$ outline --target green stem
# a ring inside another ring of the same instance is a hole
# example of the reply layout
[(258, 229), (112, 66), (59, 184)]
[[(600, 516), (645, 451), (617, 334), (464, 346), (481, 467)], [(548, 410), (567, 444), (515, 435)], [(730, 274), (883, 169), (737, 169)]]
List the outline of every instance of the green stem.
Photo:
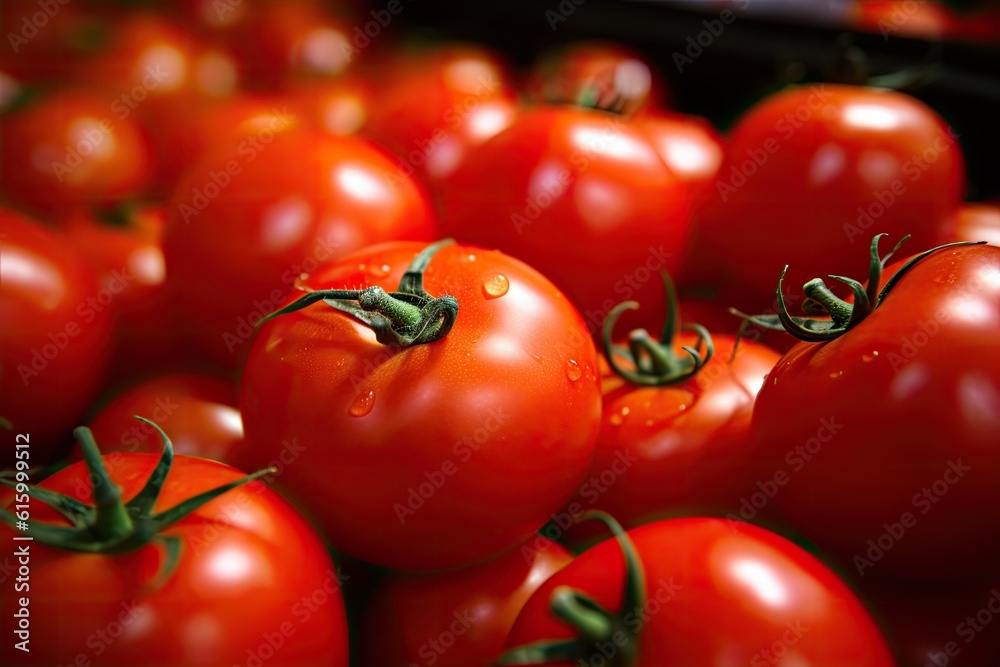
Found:
[(83, 451), (83, 457), (90, 474), (94, 497), (96, 514), (91, 530), (95, 536), (102, 541), (117, 541), (125, 538), (133, 532), (133, 523), (123, 502), (120, 488), (111, 481), (92, 433), (88, 427), (80, 427), (74, 430), (74, 435), (79, 442)]

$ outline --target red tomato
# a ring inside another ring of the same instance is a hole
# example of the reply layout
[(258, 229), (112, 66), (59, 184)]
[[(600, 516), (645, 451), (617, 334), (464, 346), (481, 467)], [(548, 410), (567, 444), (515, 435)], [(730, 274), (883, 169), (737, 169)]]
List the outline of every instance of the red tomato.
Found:
[(3, 26), (4, 46), (0, 51), (0, 68), (24, 82), (35, 82), (40, 80), (66, 78), (67, 62), (78, 56), (76, 49), (87, 35), (101, 28), (101, 24), (92, 13), (94, 8), (83, 3), (36, 0), (5, 0), (0, 6), (0, 26)]
[(849, 16), (854, 28), (879, 33), (887, 39), (891, 37), (912, 38), (937, 41), (954, 32), (959, 26), (959, 19), (945, 4), (934, 1), (928, 2), (908, 3), (903, 0), (857, 0), (851, 8)]
[[(352, 316), (323, 304), (278, 316), (261, 326), (243, 370), (240, 404), (248, 443), (238, 461), (249, 467), (278, 458), (294, 458), (280, 483), (303, 504), (339, 550), (375, 564), (406, 570), (430, 570), (463, 565), (494, 556), (526, 541), (573, 493), (590, 463), (599, 421), (600, 401), (594, 347), (576, 310), (535, 270), (501, 253), (451, 245), (437, 250), (426, 271), (426, 292), (459, 302), (459, 310), (450, 332), (433, 342), (398, 348), (389, 347)], [(323, 267), (304, 282), (306, 291), (377, 286), (393, 290), (422, 245), (414, 242), (378, 245)]]
[(234, 56), (222, 48), (205, 44), (187, 28), (156, 14), (136, 13), (118, 21), (111, 32), (113, 41), (103, 53), (84, 67), (83, 77), (94, 86), (107, 90), (110, 109), (120, 120), (134, 114), (149, 127), (155, 150), (158, 192), (168, 195), (193, 155), (181, 148), (189, 143), (193, 118), (197, 119), (199, 107), (207, 100), (226, 97), (235, 91), (239, 81), (239, 70)]
[(621, 44), (597, 41), (586, 41), (572, 44), (544, 55), (534, 67), (525, 86), (529, 95), (536, 100), (552, 103), (579, 103), (606, 108), (617, 106), (630, 113), (659, 109), (666, 106), (668, 96), (662, 77), (644, 56)]
[(80, 207), (112, 205), (141, 195), (152, 174), (150, 149), (144, 132), (133, 118), (116, 116), (112, 107), (115, 98), (95, 92), (66, 90), (53, 93), (3, 119), (0, 125), (0, 143), (4, 148), (0, 157), (0, 166), (4, 175), (3, 192), (11, 201), (48, 216), (55, 217)]
[(1000, 245), (1000, 203), (992, 202), (984, 202), (980, 203), (964, 203), (959, 210), (954, 241), (985, 241), (992, 245)]
[(299, 0), (259, 3), (253, 6), (248, 20), (242, 22), (232, 40), (233, 48), (238, 52), (241, 64), (246, 70), (250, 83), (270, 87), (291, 81), (314, 77), (330, 78), (344, 73), (360, 51), (352, 43), (350, 30), (330, 16), (315, 3)]
[(753, 313), (771, 303), (779, 274), (784, 264), (792, 264), (783, 286), (787, 294), (797, 294), (806, 280), (816, 275), (860, 275), (866, 268), (863, 248), (874, 233), (889, 233), (895, 238), (911, 233), (913, 246), (929, 247), (949, 239), (964, 186), (964, 162), (957, 138), (934, 111), (909, 96), (887, 90), (838, 85), (818, 84), (792, 88), (765, 99), (746, 113), (732, 130), (729, 151), (720, 172), (714, 203), (701, 219), (700, 236), (718, 256), (719, 266), (729, 273), (719, 278), (728, 304)]
[(331, 136), (309, 128), (283, 114), (278, 113), (250, 121), (202, 156), (179, 183), (170, 208), (164, 247), (169, 281), (179, 309), (198, 347), (224, 368), (237, 369), (256, 322), (277, 307), (296, 278), (361, 247), (390, 239), (433, 239), (436, 225), (425, 194), (411, 178), (386, 178), (395, 169), (392, 160), (368, 142), (356, 138)]
[(886, 631), (886, 636), (894, 649), (899, 667), (972, 667), (1000, 664), (1000, 624), (997, 617), (1000, 612), (1000, 588), (980, 582), (958, 586), (950, 583), (944, 586), (921, 584), (918, 588), (894, 582), (866, 582), (865, 597)]
[(525, 602), (544, 581), (572, 560), (570, 553), (555, 543), (545, 542), (542, 548), (525, 547), (488, 562), (444, 573), (391, 573), (375, 593), (362, 620), (361, 638), (359, 642), (360, 665), (371, 667), (407, 667), (413, 664), (433, 664), (439, 667), (463, 667), (492, 664)]
[[(757, 519), (758, 508), (748, 502), (748, 510), (740, 504), (757, 490), (754, 486), (750, 421), (756, 393), (780, 356), (763, 345), (743, 341), (733, 359), (734, 335), (712, 334), (709, 341), (715, 352), (708, 357), (702, 334), (670, 330), (662, 341), (656, 341), (643, 331), (634, 331), (628, 336), (629, 344), (662, 351), (666, 366), (660, 369), (649, 366), (651, 357), (642, 352), (640, 367), (626, 345), (604, 348), (621, 375), (605, 363), (602, 386), (603, 404), (601, 427), (593, 463), (569, 509), (574, 518), (589, 509), (602, 509), (628, 528), (669, 516), (688, 515), (741, 516), (742, 520)], [(608, 343), (620, 310), (616, 309), (609, 317), (604, 330)], [(681, 348), (685, 346), (698, 351), (704, 363), (696, 370), (694, 360)]]
[[(356, 135), (366, 124), (374, 104), (375, 88), (367, 81), (359, 77), (347, 77), (328, 81), (324, 80), (311, 82), (292, 87), (288, 92), (289, 102), (297, 113), (301, 113), (306, 121), (325, 132), (337, 136)], [(384, 91), (380, 95), (380, 103), (384, 104)]]
[[(63, 237), (9, 210), (0, 209), (0, 235), (3, 239), (3, 258), (0, 264), (0, 319), (4, 341), (0, 348), (0, 395), (3, 399), (0, 415), (10, 421), (19, 433), (31, 434), (32, 442), (32, 465), (40, 465), (51, 462), (62, 455), (69, 443), (67, 433), (91, 405), (100, 389), (114, 339), (114, 295), (100, 286), (96, 275), (84, 257)], [(12, 467), (13, 448), (5, 447), (0, 469)]]
[(572, 618), (588, 609), (591, 620), (607, 628), (607, 635), (589, 644), (582, 640), (562, 659), (500, 663), (560, 665), (595, 664), (627, 664), (633, 667), (662, 667), (666, 665), (822, 665), (826, 667), (887, 667), (894, 664), (876, 625), (849, 588), (815, 558), (782, 537), (750, 525), (709, 518), (688, 518), (653, 523), (628, 532), (636, 557), (630, 572), (642, 572), (630, 586), (621, 545), (610, 539), (584, 553), (545, 582), (527, 602), (507, 640), (508, 648), (521, 647), (535, 642), (573, 639), (579, 635), (553, 615), (549, 605), (558, 597), (566, 614)]
[(511, 86), (507, 66), (493, 53), (477, 47), (452, 47), (417, 55), (414, 62), (409, 62), (380, 89), (378, 104), (373, 106), (365, 134), (388, 149), (400, 159), (400, 173), (408, 175), (415, 174), (429, 184), (437, 183), (451, 174), (462, 162), (470, 149), (507, 128), (515, 119), (518, 110), (515, 92)]
[[(996, 350), (1000, 329), (1000, 248), (982, 245), (941, 249), (925, 257), (898, 281), (878, 307), (848, 331), (831, 340), (799, 343), (777, 363), (757, 397), (752, 423), (763, 477), (770, 478), (781, 470), (789, 477), (772, 502), (800, 531), (840, 565), (863, 576), (874, 570), (881, 576), (903, 576), (922, 579), (961, 579), (995, 566), (1000, 547), (1000, 493), (994, 481), (1000, 473), (996, 434), (1000, 431), (1000, 356)], [(967, 519), (971, 512), (979, 519), (972, 524)]]
[(104, 452), (112, 453), (107, 459), (122, 459), (121, 452), (160, 452), (162, 444), (154, 428), (135, 419), (135, 415), (144, 416), (169, 431), (176, 453), (229, 462), (235, 449), (243, 445), (243, 427), (237, 404), (237, 388), (230, 380), (202, 374), (180, 373), (154, 377), (134, 385), (118, 393), (90, 419), (89, 426), (99, 442), (104, 443)]
[[(691, 186), (665, 164), (641, 127), (611, 113), (570, 107), (539, 107), (522, 115), (512, 126), (473, 150), (442, 188), (441, 205), (443, 229), (460, 240), (505, 251), (537, 268), (563, 290), (584, 316), (592, 332), (598, 330), (608, 312), (624, 298), (652, 304), (662, 303), (659, 271), (677, 272), (690, 228)], [(650, 308), (642, 312), (643, 322), (659, 325), (663, 316), (662, 308)]]
[(138, 208), (121, 212), (122, 219), (99, 220), (83, 212), (72, 214), (63, 223), (62, 227), (70, 241), (87, 257), (98, 272), (101, 287), (114, 296), (118, 320), (118, 343), (114, 354), (113, 369), (116, 377), (129, 377), (140, 371), (148, 374), (159, 369), (176, 369), (178, 365), (190, 364), (193, 355), (181, 345), (168, 298), (162, 243), (166, 214), (163, 206), (157, 205)]
[[(26, 544), (30, 561), (30, 654), (15, 647), (16, 611), (22, 607), (16, 594), (0, 597), (2, 631), (9, 638), (0, 645), (0, 662), (24, 667), (83, 664), (80, 658), (111, 667), (198, 665), (225, 667), (280, 656), (281, 666), (347, 665), (347, 631), (339, 578), (325, 548), (312, 528), (289, 504), (258, 481), (229, 491), (162, 527), (156, 517), (206, 492), (240, 480), (244, 474), (223, 464), (195, 457), (177, 456), (145, 512), (133, 505), (139, 518), (152, 514), (153, 538), (137, 536), (121, 502), (136, 499), (161, 457), (151, 454), (126, 454), (97, 487), (106, 493), (112, 484), (120, 486), (119, 515), (97, 524), (93, 516), (83, 515), (85, 530), (74, 542), (98, 549), (95, 544), (122, 545), (87, 554), (52, 545), (40, 532), (33, 542), (12, 542), (14, 531), (8, 514), (0, 528), (0, 538), (7, 544)], [(81, 461), (51, 476), (40, 486), (93, 506), (90, 469)], [(68, 518), (21, 493), (10, 508), (28, 504), (31, 526), (70, 527)], [(29, 452), (38, 442), (32, 433)]]

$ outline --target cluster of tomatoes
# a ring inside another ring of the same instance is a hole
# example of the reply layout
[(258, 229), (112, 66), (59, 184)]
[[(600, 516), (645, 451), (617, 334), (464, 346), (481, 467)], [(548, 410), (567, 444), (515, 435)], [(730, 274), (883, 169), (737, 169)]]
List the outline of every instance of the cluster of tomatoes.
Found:
[(5, 665), (408, 666), (569, 665), (659, 667), (665, 665), (984, 666), (1000, 658), (1000, 205), (966, 202), (962, 145), (936, 111), (901, 91), (825, 82), (789, 86), (752, 104), (725, 137), (705, 120), (672, 110), (667, 83), (645, 56), (619, 44), (591, 42), (555, 49), (521, 72), (485, 46), (398, 43), (391, 27), (406, 2), (331, 8), (306, 0), (187, 0), (168, 10), (34, 0), (1, 6), (10, 48), (0, 51), (0, 426), (0, 508), (0, 660)]

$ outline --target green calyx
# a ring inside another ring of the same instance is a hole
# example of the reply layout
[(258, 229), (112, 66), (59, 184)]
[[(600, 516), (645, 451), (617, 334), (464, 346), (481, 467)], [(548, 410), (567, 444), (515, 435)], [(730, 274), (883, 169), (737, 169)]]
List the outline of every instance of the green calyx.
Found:
[(111, 480), (90, 429), (81, 426), (73, 431), (81, 446), (93, 489), (94, 505), (89, 505), (69, 496), (38, 487), (26, 486), (1, 477), (0, 483), (52, 507), (73, 525), (66, 527), (32, 521), (24, 522), (6, 510), (0, 510), (0, 521), (43, 544), (72, 551), (92, 553), (117, 553), (134, 550), (150, 542), (160, 542), (165, 548), (168, 556), (160, 578), (168, 576), (179, 559), (181, 542), (178, 537), (159, 534), (167, 527), (192, 513), (224, 493), (268, 474), (276, 472), (275, 468), (268, 468), (194, 496), (175, 506), (155, 514), (154, 506), (173, 463), (174, 451), (171, 441), (155, 422), (136, 416), (138, 420), (154, 428), (163, 440), (164, 449), (160, 459), (142, 489), (128, 502), (123, 501), (120, 488)]
[(379, 342), (388, 346), (402, 348), (437, 341), (449, 333), (457, 317), (459, 306), (457, 299), (449, 295), (434, 297), (423, 288), (423, 275), (434, 254), (443, 247), (454, 243), (453, 239), (446, 239), (429, 246), (419, 253), (402, 277), (396, 291), (387, 293), (378, 285), (359, 290), (318, 290), (309, 292), (292, 303), (264, 317), (257, 325), (259, 327), (272, 318), (302, 309), (319, 301), (350, 315), (373, 330)]
[[(673, 341), (680, 329), (677, 298), (674, 286), (666, 272), (661, 272), (665, 290), (667, 311), (665, 324), (658, 342), (644, 329), (637, 329), (628, 334), (628, 347), (613, 344), (613, 329), (623, 311), (639, 309), (639, 305), (634, 301), (623, 302), (610, 311), (602, 327), (602, 346), (609, 364), (616, 374), (632, 383), (643, 386), (665, 386), (682, 383), (695, 376), (713, 356), (714, 346), (710, 334), (702, 325), (694, 324), (685, 326), (682, 330), (693, 331), (699, 336), (695, 347), (683, 346), (684, 355), (677, 355), (674, 350)], [(630, 367), (621, 366), (620, 359), (628, 360)]]
[[(584, 592), (567, 586), (558, 586), (551, 592), (550, 607), (552, 614), (576, 633), (576, 638), (564, 640), (546, 640), (512, 649), (498, 659), (495, 665), (545, 665), (555, 663), (592, 664), (591, 659), (600, 655), (608, 667), (631, 667), (635, 662), (638, 646), (635, 618), (645, 602), (646, 588), (644, 570), (635, 547), (625, 530), (609, 514), (594, 510), (584, 514), (580, 520), (598, 520), (604, 523), (614, 535), (625, 560), (625, 581), (619, 613), (611, 613)], [(612, 656), (607, 655), (609, 645), (615, 648)]]
[(787, 265), (782, 270), (776, 291), (778, 310), (776, 315), (747, 315), (735, 309), (730, 309), (731, 313), (744, 319), (744, 327), (749, 323), (771, 330), (785, 331), (802, 341), (819, 342), (836, 339), (855, 327), (881, 305), (899, 281), (923, 258), (946, 248), (970, 245), (979, 245), (985, 242), (958, 242), (941, 245), (914, 256), (899, 269), (879, 292), (879, 286), (884, 268), (890, 259), (910, 236), (906, 234), (884, 258), (879, 256), (879, 240), (887, 234), (879, 233), (873, 239), (870, 246), (870, 262), (867, 288), (856, 280), (834, 275), (828, 276), (849, 286), (854, 296), (854, 303), (849, 303), (834, 295), (822, 279), (816, 278), (807, 282), (802, 289), (806, 297), (802, 309), (807, 313), (821, 318), (794, 317), (789, 314), (783, 296), (782, 287)]

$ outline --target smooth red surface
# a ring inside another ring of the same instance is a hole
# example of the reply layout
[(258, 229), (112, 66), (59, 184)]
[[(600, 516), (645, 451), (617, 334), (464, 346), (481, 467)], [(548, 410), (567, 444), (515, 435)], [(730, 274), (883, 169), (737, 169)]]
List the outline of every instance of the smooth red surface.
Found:
[[(110, 399), (90, 420), (88, 424), (103, 452), (160, 452), (162, 448), (161, 438), (153, 428), (136, 420), (136, 415), (155, 421), (169, 436), (177, 453), (208, 458), (228, 463), (236, 448), (243, 445), (242, 421), (237, 406), (237, 386), (229, 380), (209, 375), (190, 373), (178, 373), (151, 378), (127, 388)], [(73, 454), (79, 459), (80, 451), (76, 449)]]
[(233, 372), (239, 367), (255, 322), (276, 308), (299, 276), (365, 246), (392, 239), (431, 240), (437, 236), (433, 214), (423, 190), (410, 178), (388, 179), (395, 166), (391, 159), (371, 143), (354, 137), (334, 137), (311, 128), (280, 111), (256, 117), (240, 126), (193, 164), (178, 185), (170, 207), (164, 246), (168, 278), (183, 325), (198, 347), (216, 363)]
[(827, 343), (800, 343), (779, 361), (758, 395), (753, 422), (762, 476), (784, 469), (790, 478), (772, 500), (789, 521), (846, 570), (881, 576), (906, 576), (923, 580), (967, 578), (995, 565), (1000, 549), (1000, 500), (995, 482), (1000, 471), (1000, 357), (995, 353), (1000, 320), (1000, 249), (991, 245), (944, 249), (922, 260), (895, 286), (880, 307), (848, 333)]
[(481, 564), (443, 573), (391, 573), (375, 593), (363, 617), (361, 635), (358, 645), (359, 665), (366, 667), (408, 667), (412, 664), (433, 664), (439, 667), (462, 667), (491, 664), (500, 653), (511, 627), (530, 596), (554, 573), (572, 561), (572, 555), (558, 544), (539, 538), (501, 557)]
[[(879, 630), (855, 595), (824, 565), (794, 544), (761, 528), (717, 519), (693, 518), (658, 522), (629, 531), (645, 570), (646, 606), (634, 611), (628, 627), (636, 632), (638, 648), (634, 667), (661, 667), (665, 665), (746, 665), (793, 664), (805, 667), (889, 667), (894, 664)], [(552, 616), (548, 606), (554, 588), (567, 585), (585, 593), (609, 611), (620, 611), (625, 566), (618, 542), (610, 539), (582, 554), (546, 582), (526, 604), (506, 643), (509, 648), (541, 640), (573, 637), (571, 631)]]
[[(223, 667), (246, 663), (252, 655), (272, 655), (282, 667), (346, 667), (348, 660), (346, 620), (337, 575), (325, 547), (302, 517), (284, 500), (259, 481), (226, 493), (164, 530), (163, 535), (181, 538), (181, 554), (175, 570), (162, 586), (154, 581), (164, 562), (164, 548), (151, 543), (129, 552), (110, 555), (61, 551), (37, 541), (30, 543), (30, 655), (14, 649), (14, 640), (0, 644), (0, 659), (4, 664), (45, 667), (74, 664), (80, 654), (96, 664), (116, 667), (193, 665)], [(164, 511), (193, 496), (244, 476), (241, 472), (217, 462), (178, 455), (155, 504), (155, 511)], [(125, 501), (138, 494), (160, 457), (152, 454), (129, 454), (109, 471), (113, 482), (121, 486)], [(44, 481), (41, 486), (92, 503), (88, 470), (79, 462)], [(12, 636), (17, 597), (6, 593), (0, 600), (3, 633)], [(31, 501), (31, 521), (67, 525), (63, 517), (40, 503)], [(12, 545), (12, 529), (2, 524), (0, 539)]]
[(964, 203), (959, 210), (954, 240), (959, 241), (985, 241), (992, 245), (1000, 246), (1000, 205), (996, 202)]
[[(0, 321), (5, 326), (0, 351), (0, 395), (2, 399), (1, 415), (11, 422), (16, 433), (27, 433), (32, 437), (31, 462), (35, 466), (51, 462), (63, 453), (72, 433), (101, 389), (107, 364), (114, 342), (114, 295), (102, 292), (97, 276), (85, 258), (61, 235), (7, 209), (0, 209), (0, 233), (3, 237), (2, 260), (0, 264)], [(13, 466), (13, 447), (5, 447), (0, 469)]]
[[(668, 167), (644, 131), (620, 116), (601, 111), (568, 107), (539, 107), (523, 114), (515, 124), (478, 147), (443, 186), (440, 200), (444, 232), (465, 242), (499, 249), (530, 264), (552, 280), (580, 310), (592, 331), (598, 331), (607, 313), (620, 301), (631, 299), (650, 304), (662, 303), (662, 283), (657, 277), (661, 268), (676, 274), (690, 230), (692, 197), (690, 184)], [(640, 314), (652, 326), (660, 326), (663, 309), (648, 308)]]
[[(287, 470), (279, 481), (316, 521), (335, 548), (360, 559), (398, 569), (425, 570), (459, 566), (494, 556), (522, 543), (570, 498), (591, 461), (601, 411), (595, 349), (577, 311), (542, 275), (509, 256), (466, 246), (447, 246), (438, 251), (427, 268), (425, 286), (430, 295), (452, 294), (460, 303), (458, 317), (450, 333), (438, 341), (395, 352), (375, 340), (373, 331), (323, 303), (273, 319), (260, 328), (243, 371), (240, 403), (247, 440), (240, 463), (251, 469), (283, 455)], [(356, 288), (374, 284), (391, 291), (423, 244), (394, 243), (375, 246), (322, 269), (304, 282), (306, 288)], [(485, 291), (502, 276), (507, 280), (509, 291), (493, 297)]]
[[(798, 295), (806, 279), (831, 274), (858, 278), (867, 275), (866, 247), (874, 233), (888, 233), (894, 240), (911, 233), (911, 248), (928, 248), (950, 239), (964, 188), (965, 170), (961, 147), (942, 118), (927, 106), (909, 96), (888, 90), (829, 84), (816, 84), (788, 89), (764, 99), (745, 113), (733, 129), (726, 159), (721, 167), (713, 205), (701, 217), (699, 235), (718, 259), (717, 285), (724, 287), (727, 304), (755, 314), (771, 307), (782, 267), (789, 266), (784, 285), (785, 294)], [(842, 286), (833, 286), (839, 293), (846, 294)]]

